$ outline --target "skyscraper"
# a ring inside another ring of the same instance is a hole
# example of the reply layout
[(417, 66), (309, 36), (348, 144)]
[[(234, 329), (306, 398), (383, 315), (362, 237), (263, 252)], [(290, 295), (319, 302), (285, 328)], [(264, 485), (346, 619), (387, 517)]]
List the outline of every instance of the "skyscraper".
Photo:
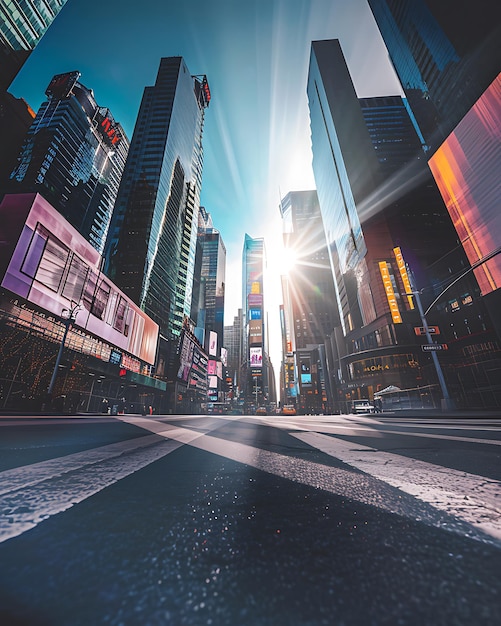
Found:
[[(500, 194), (499, 173), (501, 160), (499, 128), (501, 113), (501, 5), (495, 0), (467, 0), (459, 6), (452, 0), (369, 0), (370, 6), (414, 115), (430, 148), (429, 164), (480, 287), (483, 301), (497, 330), (497, 346), (501, 346), (501, 326), (499, 311), (501, 304), (501, 264), (498, 245), (501, 222), (496, 206)], [(469, 297), (453, 299), (456, 311), (468, 312), (470, 303)]]
[[(316, 191), (291, 191), (281, 200), (280, 209), (283, 221), (285, 249), (292, 250), (293, 266), (286, 268), (287, 274), (283, 277), (284, 285), (284, 314), (287, 318), (283, 327), (289, 329), (290, 338), (285, 343), (287, 347), (286, 358), (295, 355), (295, 370), (299, 374), (296, 383), (298, 392), (300, 409), (307, 412), (320, 412), (325, 406), (325, 386), (319, 376), (320, 370), (317, 366), (316, 352), (319, 345), (323, 345), (327, 336), (339, 325), (339, 313), (335, 303), (335, 290), (319, 205)], [(290, 371), (286, 363), (283, 372)], [(290, 394), (290, 379), (287, 388)]]
[(264, 401), (265, 390), (267, 385), (268, 369), (266, 365), (266, 334), (264, 300), (265, 245), (263, 238), (253, 238), (245, 234), (242, 259), (242, 299), (243, 353), (245, 375), (242, 380), (243, 391), (248, 402), (258, 403)]
[[(200, 206), (200, 217), (205, 216), (199, 220), (198, 236), (200, 258), (200, 282), (203, 287), (198, 307), (197, 316), (201, 313), (205, 334), (205, 347), (208, 348), (208, 342), (211, 331), (216, 333), (218, 337), (218, 354), (224, 342), (224, 308), (226, 260), (226, 249), (219, 231), (212, 226), (212, 220), (204, 208)], [(197, 327), (200, 325), (197, 319)]]
[(284, 225), (284, 246), (293, 252), (294, 264), (287, 269), (293, 309), (294, 347), (299, 348), (321, 343), (339, 322), (338, 310), (331, 305), (335, 300), (334, 286), (317, 194), (315, 190), (290, 192), (281, 200), (280, 209)]
[[(391, 384), (403, 388), (422, 386), (425, 380), (431, 384), (435, 378), (428, 356), (424, 356), (412, 328), (421, 325), (413, 299), (406, 296), (410, 288), (407, 262), (417, 277), (419, 287), (426, 287), (428, 304), (433, 300), (433, 294), (441, 291), (452, 275), (457, 276), (466, 266), (465, 255), (457, 245), (456, 234), (427, 167), (419, 139), (403, 102), (398, 99), (358, 99), (338, 42), (313, 42), (308, 87), (311, 122), (314, 172), (337, 291), (343, 338), (335, 331), (340, 378), (337, 382), (343, 399), (355, 392), (366, 397)], [(467, 281), (453, 286), (449, 296), (468, 303), (463, 325), (453, 314), (452, 304), (441, 308), (431, 323), (441, 320), (440, 328), (451, 338), (447, 359), (450, 364), (449, 373), (459, 395), (464, 394), (457, 377), (457, 365), (466, 351), (482, 351), (482, 344), (490, 340), (483, 309), (478, 302), (478, 287)]]
[(92, 91), (79, 82), (80, 72), (76, 71), (54, 76), (46, 90), (47, 99), (41, 106), (28, 132), (18, 159), (18, 163), (10, 177), (10, 189), (13, 193), (26, 192), (37, 192), (43, 196), (102, 254), (120, 180), (128, 153), (129, 141), (120, 124), (115, 122), (109, 109), (99, 106), (96, 102)]
[(362, 230), (361, 222), (369, 211), (371, 195), (381, 181), (379, 167), (341, 48), (337, 39), (312, 42), (308, 83), (308, 93), (313, 150), (313, 167), (336, 290), (336, 299), (341, 318), (341, 324), (346, 332), (370, 323), (376, 316), (371, 288), (371, 280), (366, 260), (367, 247)]
[(13, 2), (9, 0), (0, 0), (0, 89), (7, 89), (41, 38), (65, 4), (67, 0), (26, 0), (22, 2)]
[(240, 389), (242, 357), (242, 341), (243, 337), (242, 330), (242, 309), (238, 309), (237, 315), (234, 318), (232, 326), (224, 326), (224, 340), (225, 346), (228, 352), (228, 357), (227, 370), (232, 382), (234, 393), (233, 395), (235, 399)]
[(432, 154), (496, 77), (501, 67), (501, 9), (498, 0), (465, 0), (460, 6), (452, 0), (368, 0), (369, 4), (409, 103)]
[(157, 371), (159, 375), (166, 375), (166, 367), (173, 353), (172, 347), (179, 337), (185, 316), (190, 314), (203, 160), (202, 139), (205, 109), (209, 106), (210, 92), (206, 77), (191, 75), (182, 57), (161, 58), (155, 84), (145, 88), (132, 139), (128, 158), (120, 186), (105, 251), (106, 258), (105, 271), (133, 300), (160, 325), (161, 340), (171, 344), (170, 348), (163, 346)]

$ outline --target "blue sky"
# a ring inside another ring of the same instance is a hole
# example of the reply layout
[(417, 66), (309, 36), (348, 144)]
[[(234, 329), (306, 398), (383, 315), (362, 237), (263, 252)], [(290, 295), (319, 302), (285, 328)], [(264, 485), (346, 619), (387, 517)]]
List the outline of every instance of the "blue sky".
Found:
[(10, 89), (15, 96), (25, 98), (35, 111), (44, 99), (45, 89), (54, 74), (75, 70), (81, 71), (81, 82), (93, 91), (98, 104), (109, 108), (131, 138), (144, 87), (154, 84), (160, 57), (183, 55), (191, 74), (207, 74), (212, 96), (205, 122), (202, 203), (213, 216), (214, 225), (221, 233), (227, 249), (227, 289), (225, 323), (230, 324), (241, 302), (241, 257), (244, 235), (264, 238), (269, 257), (270, 292), (267, 298), (271, 331), (276, 332), (278, 321), (278, 254), (281, 244), (281, 228), (278, 207), (279, 201), (288, 191), (315, 188), (311, 165), (310, 135), (306, 88), (311, 40), (339, 38), (360, 97), (399, 93), (397, 82), (388, 61), (385, 49), (365, 0), (194, 0), (186, 2), (166, 0), (107, 0), (69, 0), (35, 50)]

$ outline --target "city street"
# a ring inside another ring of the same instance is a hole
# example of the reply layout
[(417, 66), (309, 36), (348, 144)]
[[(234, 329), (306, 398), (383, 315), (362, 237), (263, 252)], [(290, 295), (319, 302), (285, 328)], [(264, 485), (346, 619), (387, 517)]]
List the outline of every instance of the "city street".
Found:
[(476, 415), (414, 414), (403, 415), (267, 416), (142, 416), (138, 415), (0, 416), (0, 624), (7, 626), (189, 625), (280, 626), (418, 624), (467, 625), (501, 624), (501, 416)]

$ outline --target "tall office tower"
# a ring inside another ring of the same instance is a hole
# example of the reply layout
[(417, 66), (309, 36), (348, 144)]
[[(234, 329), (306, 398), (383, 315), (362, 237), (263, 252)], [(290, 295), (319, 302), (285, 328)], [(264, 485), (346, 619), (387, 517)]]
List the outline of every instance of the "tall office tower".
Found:
[(206, 77), (191, 75), (182, 57), (161, 58), (155, 85), (145, 88), (132, 139), (128, 158), (120, 186), (105, 251), (105, 270), (138, 305), (159, 324), (161, 336), (167, 343), (162, 347), (157, 372), (159, 376), (167, 375), (165, 368), (170, 362), (173, 346), (180, 334), (185, 316), (190, 314), (195, 259), (203, 159), (202, 141), (204, 114), (210, 100), (210, 92)]
[(8, 178), (17, 163), (18, 156), (27, 133), (35, 117), (35, 113), (24, 99), (14, 97), (11, 93), (0, 91), (0, 136), (2, 139), (0, 142), (0, 197), (5, 190)]
[(283, 221), (285, 248), (291, 250), (294, 261), (292, 267), (286, 268), (291, 292), (293, 315), (293, 333), (294, 349), (305, 348), (310, 345), (323, 343), (326, 335), (339, 325), (339, 316), (337, 310), (330, 305), (335, 301), (335, 291), (318, 200), (317, 191), (290, 191), (281, 201), (280, 210)]
[(10, 175), (9, 189), (12, 193), (27, 192), (37, 192), (46, 198), (99, 252), (103, 252), (112, 212), (129, 147), (129, 141), (120, 124), (116, 123), (108, 109), (97, 104), (92, 91), (79, 82), (80, 72), (72, 72), (54, 76), (46, 90), (47, 100), (41, 105), (29, 130), (18, 158), (18, 164)]
[(336, 290), (336, 299), (343, 329), (345, 333), (369, 324), (377, 317), (370, 285), (374, 276), (370, 276), (366, 258), (367, 248), (360, 221), (369, 215), (371, 207), (371, 196), (381, 182), (379, 167), (350, 76), (338, 40), (312, 42), (307, 93), (309, 101), (313, 154), (313, 167)]
[[(465, 256), (457, 245), (457, 237), (421, 154), (420, 141), (417, 134), (412, 142), (412, 121), (404, 118), (405, 104), (377, 99), (358, 99), (337, 41), (313, 42), (308, 87), (311, 122), (314, 172), (338, 297), (342, 335), (336, 332), (333, 353), (337, 354), (341, 376), (337, 382), (346, 399), (355, 394), (368, 397), (390, 384), (409, 389), (436, 380), (428, 355), (424, 355), (412, 329), (421, 325), (413, 298), (406, 295), (410, 288), (407, 262), (416, 276), (418, 286), (427, 288), (427, 305), (466, 265)], [(465, 351), (480, 350), (479, 338), (486, 329), (486, 323), (475, 303), (478, 293), (474, 286), (463, 291), (464, 285), (459, 283), (450, 291), (449, 299), (463, 296), (470, 306), (464, 322), (450, 318), (452, 305), (443, 307), (441, 332), (449, 331), (456, 348), (447, 352), (451, 365), (448, 375), (455, 380), (457, 395), (464, 395), (455, 369)], [(399, 126), (400, 143), (392, 140), (391, 124)]]
[[(299, 408), (306, 412), (318, 412), (325, 409), (325, 383), (319, 376), (323, 369), (318, 367), (318, 348), (340, 323), (337, 307), (333, 306), (336, 300), (334, 285), (318, 200), (317, 191), (291, 191), (281, 200), (280, 209), (283, 222), (284, 246), (292, 252), (293, 265), (286, 269), (286, 287), (284, 296), (284, 315), (288, 316), (289, 340), (285, 342), (288, 348), (285, 357), (295, 355), (295, 369), (298, 373), (297, 384)], [(288, 379), (288, 389), (292, 388)]]
[(200, 273), (200, 283), (203, 287), (203, 297), (199, 300), (198, 315), (203, 314), (205, 337), (205, 346), (208, 350), (211, 331), (217, 334), (217, 356), (219, 356), (221, 347), (223, 347), (224, 325), (225, 282), (226, 260), (226, 249), (219, 231), (212, 227), (212, 220), (204, 207), (200, 207), (198, 236), (199, 248), (201, 256)]
[(0, 0), (0, 90), (7, 89), (55, 18), (66, 3), (66, 0), (28, 0), (21, 2), (14, 2), (10, 0)]
[[(365, 122), (381, 168), (385, 181), (399, 173), (406, 167), (405, 177), (409, 178), (408, 167), (412, 164), (422, 170), (426, 164), (426, 159), (423, 149), (424, 138), (420, 137), (418, 127), (414, 120), (406, 99), (399, 96), (386, 96), (382, 97), (359, 98), (359, 102)], [(398, 182), (399, 191), (401, 191), (400, 180)]]
[(501, 65), (501, 7), (497, 0), (465, 0), (460, 6), (453, 0), (368, 0), (369, 4), (409, 103), (427, 143), (433, 153), (499, 73)]
[(242, 327), (242, 309), (238, 309), (237, 315), (235, 315), (231, 326), (224, 326), (224, 345), (227, 350), (227, 369), (229, 377), (231, 378), (234, 392), (234, 397), (237, 397), (237, 392), (240, 388), (240, 373), (243, 357), (242, 338), (243, 340)]
[(257, 404), (264, 401), (266, 383), (268, 376), (266, 361), (267, 348), (266, 343), (266, 332), (264, 302), (264, 273), (266, 260), (264, 238), (253, 238), (245, 233), (242, 261), (242, 270), (243, 274), (242, 291), (243, 361), (245, 361), (242, 383), (243, 392), (246, 400)]
[[(495, 0), (467, 0), (459, 5), (452, 0), (368, 0), (409, 103), (427, 142), (431, 146), (429, 164), (469, 261), (480, 286), (483, 299), (497, 332), (497, 343), (501, 346), (501, 323), (499, 313), (501, 302), (501, 261), (497, 252), (501, 226), (501, 216), (495, 208), (499, 197), (499, 170), (501, 166), (499, 128), (501, 113), (501, 45), (501, 4)], [(456, 311), (464, 310), (459, 298)]]

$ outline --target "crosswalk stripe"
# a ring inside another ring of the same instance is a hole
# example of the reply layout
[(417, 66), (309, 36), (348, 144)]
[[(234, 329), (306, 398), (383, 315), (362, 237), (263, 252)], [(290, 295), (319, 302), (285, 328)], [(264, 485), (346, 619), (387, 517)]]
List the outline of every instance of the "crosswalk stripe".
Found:
[[(59, 459), (43, 462), (8, 471), (11, 489), (0, 496), (0, 542), (13, 538), (33, 528), (46, 519), (60, 513), (168, 454), (183, 445), (175, 441), (166, 441), (153, 436), (130, 441), (136, 442), (136, 446), (116, 445), (104, 446), (104, 451), (98, 448)], [(39, 481), (33, 479), (33, 473), (39, 470), (44, 477)], [(71, 469), (63, 472), (66, 462)], [(27, 479), (23, 481), (23, 473), (26, 473)], [(4, 472), (0, 476), (3, 481)]]
[(32, 464), (3, 471), (0, 475), (0, 495), (39, 483), (101, 461), (112, 458), (136, 449), (146, 447), (162, 440), (158, 436), (149, 435), (99, 447)]
[(328, 435), (317, 433), (297, 433), (291, 435), (319, 450), (410, 494), (496, 538), (501, 540), (501, 483), (487, 478), (448, 468), (338, 439)]
[[(409, 491), (409, 500), (405, 499), (398, 485), (392, 485), (385, 476), (381, 479), (370, 471), (361, 474), (265, 450), (237, 442), (197, 432), (149, 419), (123, 416), (119, 418), (127, 422), (200, 449), (250, 466), (295, 482), (310, 486), (394, 513), (407, 517), (418, 518), (425, 523), (475, 537), (483, 541), (488, 541), (490, 536), (497, 544), (501, 538), (499, 518), (489, 512), (489, 520), (479, 523), (470, 516), (458, 515), (461, 511), (457, 506), (452, 515), (445, 509), (435, 506)], [(292, 435), (325, 452), (332, 449), (326, 445), (330, 437), (313, 433), (291, 433)], [(480, 509), (478, 515), (485, 515), (485, 511)], [(444, 472), (449, 470), (439, 468)]]

